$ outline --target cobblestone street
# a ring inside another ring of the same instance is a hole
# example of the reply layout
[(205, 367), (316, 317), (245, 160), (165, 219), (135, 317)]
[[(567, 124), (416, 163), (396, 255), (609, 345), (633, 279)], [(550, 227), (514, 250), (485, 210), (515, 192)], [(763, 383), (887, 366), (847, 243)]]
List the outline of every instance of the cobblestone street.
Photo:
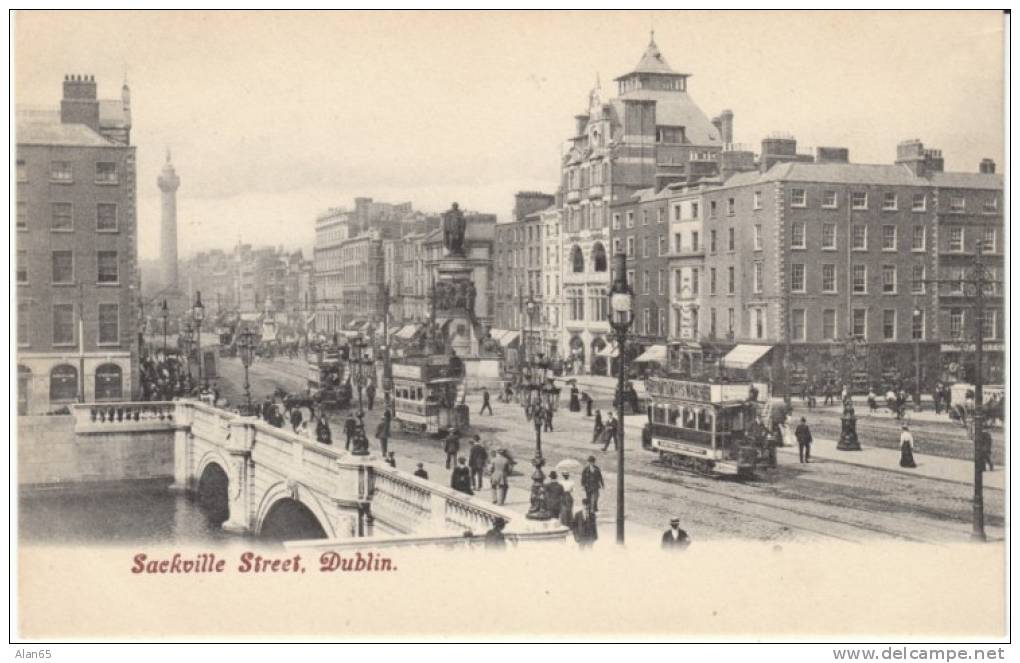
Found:
[[(691, 536), (701, 540), (734, 538), (781, 542), (787, 541), (836, 540), (863, 542), (874, 539), (949, 543), (967, 541), (970, 531), (972, 488), (969, 484), (914, 476), (905, 473), (822, 459), (803, 465), (791, 460), (796, 457), (781, 453), (779, 469), (759, 471), (755, 480), (743, 482), (701, 476), (659, 465), (658, 456), (641, 449), (636, 425), (627, 423), (626, 513), (629, 521), (655, 529), (665, 529), (671, 516), (678, 516)], [(543, 451), (550, 468), (565, 457), (582, 461), (594, 454), (604, 472), (607, 489), (600, 498), (600, 522), (607, 537), (611, 535), (615, 511), (616, 453), (590, 444), (592, 420), (561, 407), (554, 421), (556, 432), (543, 434)], [(468, 395), (473, 427), (488, 447), (507, 447), (518, 461), (518, 473), (511, 480), (511, 486), (525, 491), (530, 483), (530, 459), (534, 452), (534, 432), (518, 406), (493, 402), (494, 416), (479, 416), (480, 395)], [(299, 361), (257, 362), (250, 370), (253, 398), (264, 398), (278, 386), (293, 392), (304, 388)], [(390, 443), (401, 469), (411, 470), (417, 460), (441, 465), (444, 458), (440, 440), (394, 433)], [(1003, 539), (1004, 492), (1000, 489), (985, 487), (986, 529), (991, 540)], [(242, 401), (243, 370), (239, 361), (228, 359), (221, 361), (221, 393), (233, 403)], [(366, 428), (371, 438), (381, 411), (378, 399), (375, 410), (366, 412)], [(342, 417), (332, 416), (334, 439), (342, 443)], [(371, 439), (373, 453), (378, 453), (378, 443)], [(446, 478), (433, 474), (432, 479), (446, 483)]]

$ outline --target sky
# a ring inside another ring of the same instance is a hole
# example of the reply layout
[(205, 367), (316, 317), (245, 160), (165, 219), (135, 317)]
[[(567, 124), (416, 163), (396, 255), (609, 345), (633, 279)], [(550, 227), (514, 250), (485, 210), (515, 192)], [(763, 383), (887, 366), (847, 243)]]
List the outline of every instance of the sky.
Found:
[(1003, 164), (1003, 23), (999, 12), (685, 12), (579, 12), (16, 12), (14, 20), (15, 103), (58, 107), (64, 74), (94, 74), (101, 98), (117, 98), (126, 75), (132, 94), (133, 133), (138, 156), (139, 254), (143, 260), (158, 255), (160, 202), (156, 179), (169, 147), (181, 184), (178, 194), (179, 247), (182, 257), (206, 248), (228, 248), (238, 241), (312, 249), (315, 215), (330, 207), (352, 207), (355, 196), (412, 204), (427, 213), (445, 210), (452, 202), (508, 220), (516, 190), (556, 191), (562, 149), (598, 75), (605, 97), (615, 96), (614, 78), (631, 70), (647, 46), (651, 27), (663, 56), (675, 70), (691, 74), (687, 91), (710, 119), (725, 107), (734, 111), (734, 140), (756, 148), (763, 137), (777, 131), (795, 135), (800, 147), (846, 146), (854, 163), (891, 163), (900, 140), (915, 138), (943, 151), (947, 170), (975, 171), (984, 156)]

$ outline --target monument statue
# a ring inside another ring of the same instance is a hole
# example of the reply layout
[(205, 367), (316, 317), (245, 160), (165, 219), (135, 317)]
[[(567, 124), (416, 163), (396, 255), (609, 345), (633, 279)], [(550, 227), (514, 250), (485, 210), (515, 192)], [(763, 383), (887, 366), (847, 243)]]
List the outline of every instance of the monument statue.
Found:
[(458, 203), (454, 202), (450, 210), (443, 213), (442, 218), (443, 241), (448, 255), (460, 256), (464, 256), (464, 243), (466, 227), (466, 221), (463, 212), (458, 208)]
[(474, 283), (469, 281), (467, 284), (467, 288), (466, 295), (467, 299), (466, 306), (471, 318), (474, 319), (476, 314), (475, 307), (477, 292)]

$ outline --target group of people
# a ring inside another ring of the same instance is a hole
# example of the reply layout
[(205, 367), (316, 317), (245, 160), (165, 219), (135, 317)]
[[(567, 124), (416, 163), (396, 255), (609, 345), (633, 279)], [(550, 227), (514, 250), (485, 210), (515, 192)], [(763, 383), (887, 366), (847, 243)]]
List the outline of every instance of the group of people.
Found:
[(197, 387), (192, 377), (188, 372), (186, 362), (181, 356), (159, 353), (144, 355), (139, 362), (140, 380), (142, 392), (142, 399), (146, 401), (169, 401), (175, 398), (191, 395)]
[[(480, 435), (475, 434), (471, 436), (467, 456), (461, 455), (460, 434), (455, 430), (448, 433), (444, 442), (444, 452), (446, 456), (446, 469), (451, 470), (450, 487), (469, 496), (484, 489), (484, 477), (488, 474), (493, 504), (501, 505), (505, 504), (509, 481), (515, 461), (508, 450), (501, 447), (491, 450), (481, 443)], [(418, 468), (428, 477), (420, 463)]]
[(324, 411), (317, 412), (314, 406), (306, 404), (299, 404), (284, 398), (278, 401), (274, 396), (267, 396), (264, 400), (255, 402), (253, 415), (277, 428), (284, 428), (289, 427), (295, 434), (314, 439), (318, 442), (327, 445), (332, 445), (332, 435), (327, 416)]

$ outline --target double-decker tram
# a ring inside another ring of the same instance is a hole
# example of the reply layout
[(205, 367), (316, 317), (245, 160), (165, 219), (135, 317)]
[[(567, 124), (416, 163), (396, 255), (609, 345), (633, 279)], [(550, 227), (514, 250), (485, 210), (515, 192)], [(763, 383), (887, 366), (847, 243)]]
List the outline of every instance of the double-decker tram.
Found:
[(431, 355), (406, 357), (392, 363), (394, 410), (394, 418), (400, 430), (436, 434), (449, 430), (466, 428), (469, 423), (468, 407), (463, 404), (465, 371), (463, 363), (458, 357), (442, 354)]
[(760, 407), (769, 399), (768, 384), (747, 382), (713, 382), (663, 377), (648, 377), (645, 382), (648, 397), (649, 431), (644, 437), (645, 448), (659, 454), (663, 463), (707, 474), (735, 475), (741, 477), (753, 476), (756, 464), (765, 451), (752, 423), (758, 419)]
[(307, 378), (307, 388), (316, 403), (325, 408), (334, 409), (346, 408), (351, 404), (353, 391), (351, 386), (347, 368), (348, 350), (344, 347), (337, 348), (329, 347), (319, 349), (313, 353), (309, 353), (306, 364)]

